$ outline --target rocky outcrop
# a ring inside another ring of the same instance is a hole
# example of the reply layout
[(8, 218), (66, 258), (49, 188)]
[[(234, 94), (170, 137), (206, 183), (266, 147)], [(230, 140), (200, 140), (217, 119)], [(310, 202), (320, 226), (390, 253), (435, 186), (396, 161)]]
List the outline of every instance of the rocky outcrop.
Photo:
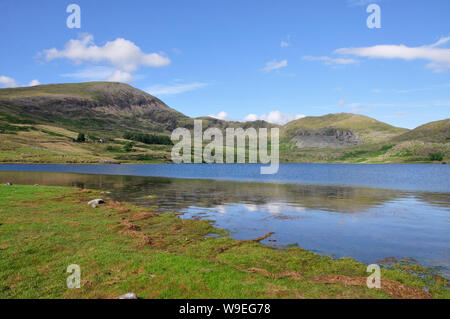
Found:
[(302, 128), (297, 130), (294, 138), (291, 139), (291, 142), (295, 144), (299, 148), (323, 148), (328, 147), (335, 148), (352, 146), (357, 145), (363, 143), (362, 139), (359, 137), (357, 133), (352, 130), (331, 128), (324, 128), (315, 130), (313, 129), (306, 129)]

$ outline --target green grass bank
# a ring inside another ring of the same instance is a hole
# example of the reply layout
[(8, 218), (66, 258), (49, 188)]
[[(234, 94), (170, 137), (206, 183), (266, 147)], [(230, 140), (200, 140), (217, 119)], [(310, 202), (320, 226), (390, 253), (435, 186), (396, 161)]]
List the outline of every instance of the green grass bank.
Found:
[[(106, 196), (97, 191), (57, 187), (0, 185), (0, 298), (113, 298), (129, 292), (135, 292), (139, 298), (450, 298), (450, 291), (444, 288), (449, 284), (446, 279), (431, 273), (417, 265), (398, 264), (382, 270), (381, 289), (370, 289), (366, 288), (367, 266), (347, 257), (337, 260), (294, 247), (279, 250), (260, 244), (261, 237), (254, 240), (240, 241), (229, 238), (225, 231), (214, 228), (212, 222), (182, 219), (175, 213), (157, 214), (150, 209), (112, 201), (105, 197), (106, 203), (95, 208), (88, 206), (87, 201)], [(67, 267), (75, 263), (81, 267), (81, 289), (68, 289), (66, 285)]]

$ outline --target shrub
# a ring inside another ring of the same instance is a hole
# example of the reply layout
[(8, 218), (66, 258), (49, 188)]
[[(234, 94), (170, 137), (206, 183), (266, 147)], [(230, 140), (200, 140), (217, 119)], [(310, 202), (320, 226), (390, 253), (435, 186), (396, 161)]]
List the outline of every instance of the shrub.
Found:
[(443, 153), (429, 153), (429, 159), (432, 161), (442, 161), (444, 156)]
[(130, 142), (128, 142), (123, 146), (123, 150), (126, 152), (131, 152), (133, 149), (134, 143)]
[(84, 142), (86, 141), (85, 134), (83, 133), (79, 133), (77, 138), (76, 141), (79, 142)]

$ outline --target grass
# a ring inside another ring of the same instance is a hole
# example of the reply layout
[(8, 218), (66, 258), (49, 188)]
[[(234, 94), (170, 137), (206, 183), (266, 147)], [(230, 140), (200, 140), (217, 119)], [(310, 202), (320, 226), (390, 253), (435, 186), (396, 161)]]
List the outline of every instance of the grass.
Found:
[[(0, 163), (101, 163), (105, 162), (136, 163), (166, 163), (171, 162), (171, 145), (147, 145), (136, 141), (132, 152), (125, 152), (123, 146), (130, 141), (119, 138), (115, 139), (106, 139), (106, 143), (100, 144), (89, 139), (83, 143), (74, 143), (73, 139), (77, 137), (77, 132), (48, 125), (33, 125), (23, 124), (19, 125), (3, 124), (0, 120)], [(315, 162), (322, 163), (395, 163), (433, 162), (433, 159), (448, 162), (450, 157), (450, 144), (444, 144), (415, 141), (408, 141), (396, 145), (390, 144), (367, 144), (343, 148), (299, 149), (287, 143), (280, 143), (280, 162), (293, 163)], [(429, 154), (438, 154), (443, 156), (431, 158)], [(248, 150), (245, 157), (248, 163)]]
[[(122, 294), (133, 291), (141, 298), (360, 298), (423, 297), (450, 298), (449, 291), (444, 288), (448, 283), (444, 278), (428, 273), (421, 276), (414, 275), (400, 267), (382, 268), (382, 290), (365, 288), (366, 266), (348, 257), (337, 260), (295, 247), (279, 250), (262, 245), (257, 241), (237, 241), (226, 237), (226, 232), (214, 228), (210, 222), (180, 219), (175, 212), (157, 215), (150, 209), (117, 202), (109, 201), (95, 209), (86, 205), (86, 201), (105, 195), (95, 191), (56, 187), (0, 185), (0, 298), (114, 298)], [(66, 288), (67, 267), (74, 263), (81, 267), (81, 289), (70, 289)], [(421, 291), (426, 285), (431, 295)], [(216, 237), (204, 237), (214, 233), (220, 235)]]
[[(184, 127), (192, 130), (194, 120), (170, 108), (158, 99), (144, 92), (122, 83), (102, 82), (88, 82), (86, 83), (52, 84), (27, 87), (0, 89), (0, 162), (35, 163), (86, 163), (113, 162), (136, 163), (140, 162), (163, 163), (170, 159), (170, 149), (164, 146), (146, 146), (142, 143), (135, 146), (140, 149), (138, 153), (131, 156), (122, 155), (117, 151), (106, 151), (88, 143), (76, 147), (65, 143), (82, 131), (91, 141), (100, 139), (114, 143), (132, 128), (139, 140), (149, 133), (161, 135), (166, 139), (176, 127)], [(395, 127), (366, 116), (348, 113), (340, 113), (314, 117), (310, 116), (290, 122), (283, 126), (274, 125), (263, 121), (245, 122), (229, 122), (202, 116), (204, 130), (210, 127), (216, 127), (223, 130), (227, 127), (242, 127), (247, 128), (280, 127), (280, 147), (281, 162), (354, 163), (394, 163), (433, 162), (428, 153), (442, 153), (442, 161), (448, 161), (450, 154), (448, 142), (450, 137), (450, 119), (428, 123), (412, 130)], [(329, 130), (325, 135), (334, 134), (332, 128), (343, 130), (355, 137), (363, 144), (356, 147), (299, 149), (292, 146), (291, 141), (303, 129), (315, 130), (322, 129)], [(48, 149), (48, 154), (11, 154), (10, 149), (35, 146), (36, 142), (49, 144), (40, 148)], [(421, 150), (409, 149), (411, 141), (425, 143)], [(24, 133), (36, 134), (33, 129), (41, 133), (38, 141)], [(63, 157), (54, 155), (54, 151), (66, 153)], [(412, 155), (403, 156), (401, 147)], [(379, 149), (387, 145), (393, 145), (392, 149)]]
[[(170, 163), (172, 146), (168, 145), (149, 145), (138, 142), (134, 142), (133, 152), (125, 152), (122, 146), (131, 141), (118, 137), (87, 134), (88, 138), (84, 143), (73, 143), (81, 130), (60, 127), (58, 123), (54, 125), (33, 124), (27, 120), (0, 112), (0, 163), (60, 163), (65, 164), (80, 163)], [(371, 132), (379, 132), (373, 136), (378, 138), (383, 137), (385, 133), (393, 134), (399, 130), (388, 125), (366, 117), (349, 114), (332, 114), (321, 117), (310, 117), (291, 122), (282, 128), (284, 132), (280, 142), (280, 162), (289, 163), (433, 163), (450, 161), (450, 144), (442, 142), (430, 142), (431, 135), (444, 136), (448, 120), (429, 124), (402, 135), (418, 137), (414, 140), (385, 139), (381, 142), (369, 142), (361, 145), (338, 148), (297, 148), (285, 137), (294, 132), (298, 125), (313, 128), (325, 125), (331, 125), (340, 126), (344, 128), (355, 127), (362, 130), (361, 125), (369, 127)], [(101, 138), (105, 142), (101, 144), (97, 143)], [(245, 157), (248, 163), (248, 150)], [(438, 134), (435, 130), (443, 130)]]
[(328, 128), (330, 127), (342, 129), (350, 129), (358, 133), (359, 136), (367, 142), (378, 142), (390, 137), (407, 132), (407, 129), (399, 128), (376, 120), (372, 118), (357, 114), (345, 113), (338, 113), (315, 117), (310, 116), (293, 121), (290, 122), (283, 127), (281, 131), (282, 139), (285, 141), (289, 140), (296, 135), (296, 131), (301, 128), (313, 129)]
[(437, 121), (427, 123), (416, 128), (404, 134), (398, 136), (393, 140), (398, 141), (418, 140), (426, 142), (435, 142), (445, 143), (450, 140), (450, 119), (443, 120)]
[[(88, 83), (56, 84), (20, 88), (0, 89), (0, 163), (164, 163), (171, 162), (171, 147), (167, 145), (149, 145), (142, 143), (136, 143), (133, 154), (120, 150), (115, 144), (130, 142), (121, 138), (131, 127), (136, 133), (131, 134), (143, 141), (153, 133), (168, 139), (169, 134), (177, 127), (193, 128), (193, 120), (166, 106), (162, 101), (126, 84), (103, 82), (90, 82)], [(217, 127), (223, 130), (227, 127), (280, 127), (280, 162), (297, 163), (426, 163), (450, 160), (450, 119), (429, 123), (412, 130), (395, 127), (363, 115), (340, 113), (314, 117), (307, 117), (292, 121), (283, 126), (277, 126), (263, 121), (247, 122), (228, 122), (206, 117), (202, 118), (204, 131), (210, 127)], [(292, 138), (298, 135), (299, 129), (328, 130), (325, 135), (334, 134), (331, 128), (349, 131), (364, 144), (339, 148), (312, 148), (300, 149), (292, 145)], [(80, 132), (85, 133), (89, 142), (76, 144), (71, 142)], [(142, 105), (137, 110), (129, 105)], [(98, 145), (100, 139), (106, 143)], [(431, 156), (438, 153), (443, 156)]]
[(49, 125), (32, 125), (26, 124), (16, 125), (3, 123), (0, 118), (0, 163), (78, 163), (82, 164), (107, 162), (111, 163), (160, 162), (166, 162), (170, 157), (171, 147), (155, 145), (150, 147), (145, 144), (135, 142), (133, 156), (124, 154), (120, 156), (124, 151), (123, 144), (129, 141), (124, 141), (112, 139), (107, 139), (105, 143), (101, 144), (89, 138), (85, 143), (75, 143), (73, 140), (77, 137), (78, 132), (73, 131)]

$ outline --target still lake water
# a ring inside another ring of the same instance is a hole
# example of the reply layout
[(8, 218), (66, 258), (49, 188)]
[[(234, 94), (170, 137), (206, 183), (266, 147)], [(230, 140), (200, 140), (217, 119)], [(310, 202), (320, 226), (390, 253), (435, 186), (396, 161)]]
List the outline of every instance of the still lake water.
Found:
[[(113, 199), (132, 202), (144, 206), (157, 206), (159, 211), (174, 211), (186, 213), (181, 218), (214, 219), (216, 227), (228, 229), (235, 239), (252, 239), (270, 232), (276, 233), (261, 243), (277, 247), (294, 244), (306, 249), (335, 257), (352, 257), (365, 263), (375, 263), (390, 256), (399, 259), (410, 258), (425, 266), (435, 267), (440, 274), (450, 278), (450, 165), (374, 165), (338, 164), (281, 164), (279, 172), (274, 175), (259, 175), (260, 165), (249, 164), (169, 165), (0, 165), (0, 183), (54, 185), (83, 187), (111, 191)], [(146, 197), (153, 194), (152, 199)]]

